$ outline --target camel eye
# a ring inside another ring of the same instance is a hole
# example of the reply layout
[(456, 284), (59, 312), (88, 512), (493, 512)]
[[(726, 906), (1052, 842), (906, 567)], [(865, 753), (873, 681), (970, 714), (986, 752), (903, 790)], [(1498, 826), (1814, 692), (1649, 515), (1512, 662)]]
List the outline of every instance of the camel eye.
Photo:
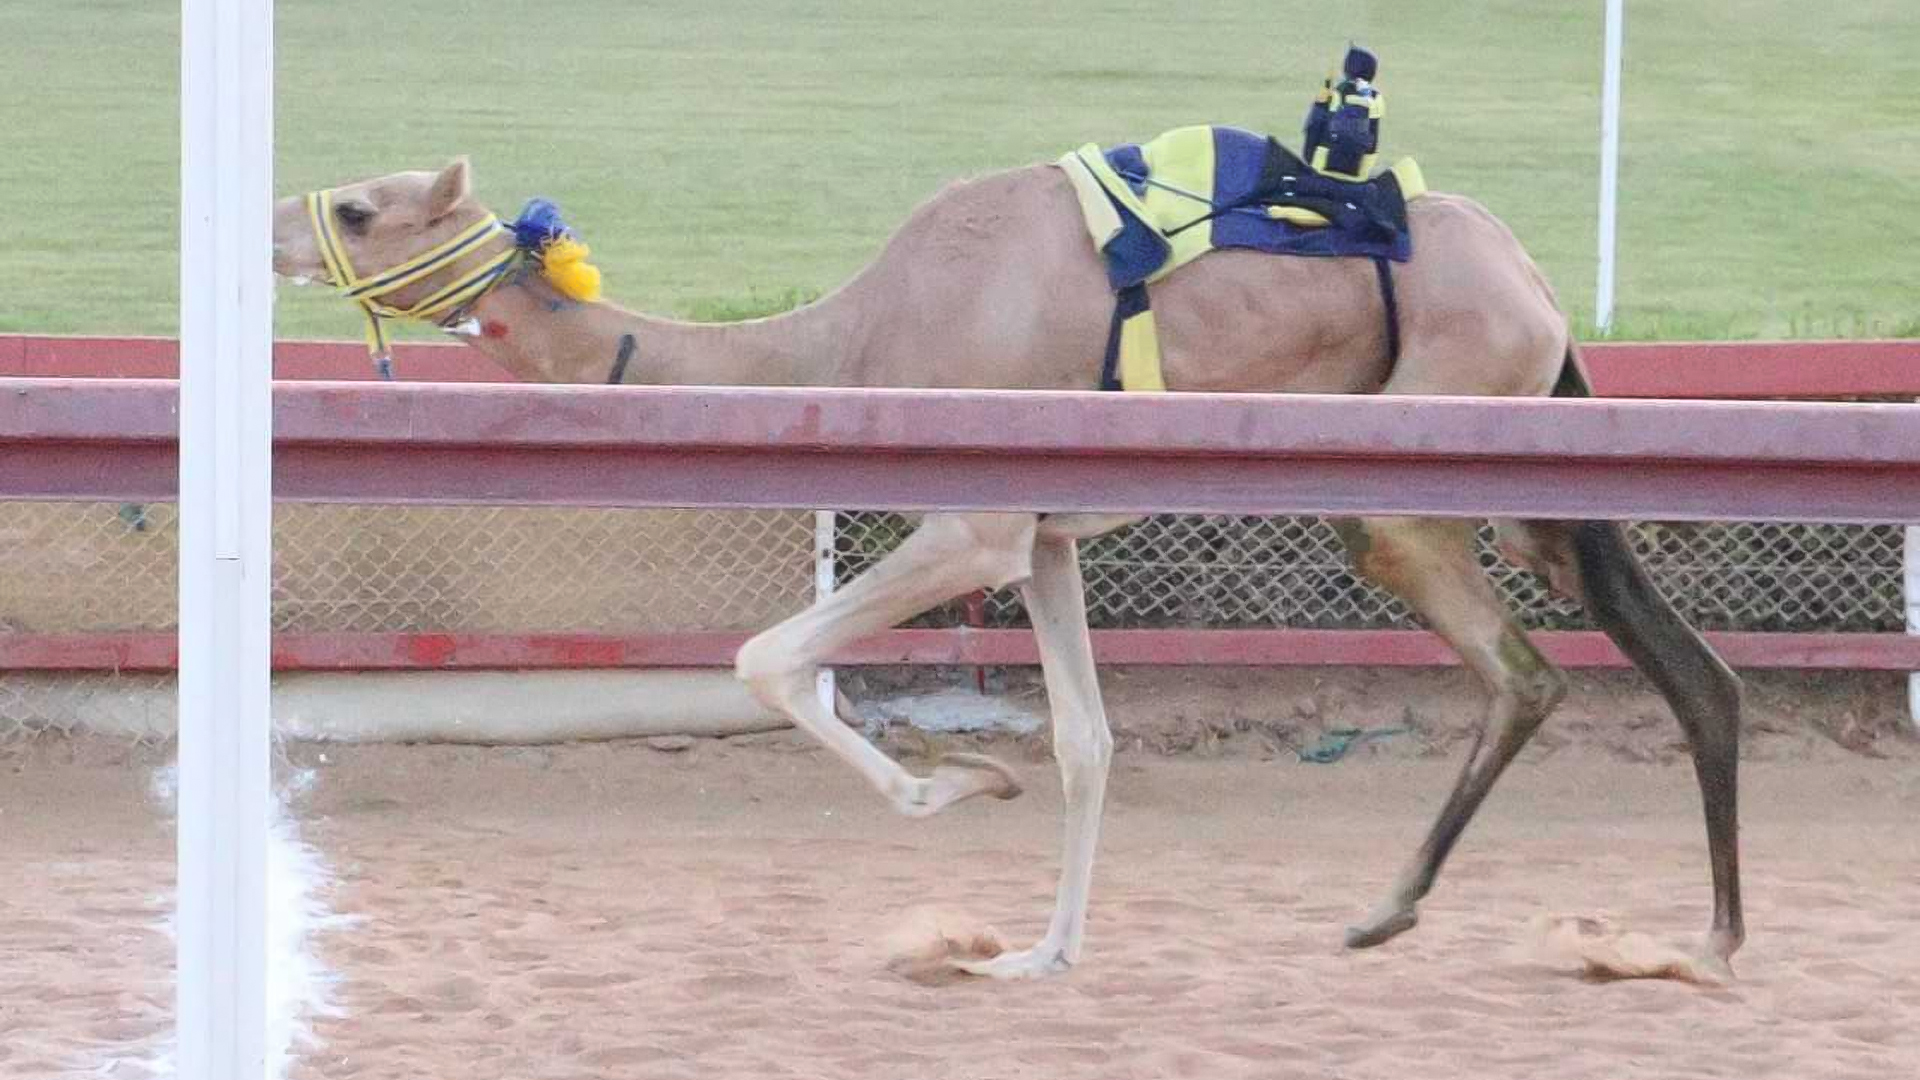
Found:
[(357, 202), (345, 202), (335, 206), (335, 214), (340, 223), (349, 230), (358, 233), (363, 232), (375, 214), (374, 209), (366, 204)]

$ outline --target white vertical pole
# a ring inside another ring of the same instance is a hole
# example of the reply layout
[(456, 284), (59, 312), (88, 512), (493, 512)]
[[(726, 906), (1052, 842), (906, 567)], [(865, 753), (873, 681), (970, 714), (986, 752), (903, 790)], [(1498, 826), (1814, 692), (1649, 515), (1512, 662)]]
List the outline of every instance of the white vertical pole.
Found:
[[(817, 601), (830, 596), (835, 590), (837, 564), (835, 554), (837, 512), (829, 510), (816, 510), (815, 515), (814, 548), (815, 592)], [(837, 695), (835, 673), (831, 668), (822, 667), (816, 675), (816, 688), (819, 699), (830, 715), (835, 712)]]
[(272, 0), (182, 0), (181, 110), (182, 126), (178, 878), (177, 1073), (183, 1080), (262, 1080), (266, 1066), (266, 856), (269, 813), (268, 620), (271, 564), (270, 443)]
[(1611, 329), (1614, 311), (1617, 191), (1620, 124), (1621, 62), (1623, 43), (1624, 0), (1606, 0), (1603, 89), (1601, 129), (1601, 155), (1598, 268), (1595, 307), (1595, 325), (1603, 334)]
[[(1906, 626), (1909, 635), (1920, 636), (1920, 523), (1905, 528), (1903, 553), (1904, 571), (1904, 596), (1906, 607)], [(1920, 735), (1920, 671), (1909, 674), (1909, 720), (1916, 733)]]

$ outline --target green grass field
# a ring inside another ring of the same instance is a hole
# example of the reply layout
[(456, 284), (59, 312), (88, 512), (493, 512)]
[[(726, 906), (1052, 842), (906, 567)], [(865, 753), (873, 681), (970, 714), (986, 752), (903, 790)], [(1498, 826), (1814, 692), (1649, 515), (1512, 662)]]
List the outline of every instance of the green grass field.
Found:
[[(283, 0), (278, 5), (277, 170), (282, 194), (471, 154), (481, 195), (506, 214), (533, 193), (558, 199), (595, 249), (616, 300), (646, 310), (712, 319), (765, 309), (829, 289), (870, 257), (900, 218), (948, 179), (1056, 156), (1079, 142), (1138, 140), (1178, 124), (1219, 121), (1278, 133), (1291, 144), (1316, 81), (1353, 35), (1381, 52), (1388, 156), (1415, 155), (1433, 186), (1476, 196), (1515, 227), (1583, 325), (1592, 309), (1602, 2), (1200, 3), (871, 0), (585, 0), (534, 7), (539, 23), (489, 12), (509, 5)], [(1920, 336), (1920, 106), (1920, 7), (1911, 0), (1865, 0), (1815, 9), (1792, 0), (1629, 0), (1618, 330), (1621, 337)], [(0, 332), (172, 333), (176, 320), (178, 5), (156, 0), (0, 1), (10, 42), (0, 185)], [(283, 290), (277, 326), (283, 335), (353, 338), (360, 323), (345, 304), (317, 292)]]

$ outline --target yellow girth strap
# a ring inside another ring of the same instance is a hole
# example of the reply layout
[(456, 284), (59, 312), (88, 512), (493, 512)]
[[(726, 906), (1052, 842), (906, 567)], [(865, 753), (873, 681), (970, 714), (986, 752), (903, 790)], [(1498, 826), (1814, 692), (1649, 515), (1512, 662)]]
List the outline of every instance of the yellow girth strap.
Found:
[(363, 308), (367, 323), (366, 338), (370, 355), (383, 375), (391, 377), (391, 350), (384, 324), (387, 319), (435, 320), (473, 303), (505, 275), (521, 252), (515, 243), (481, 259), (445, 285), (404, 310), (382, 302), (382, 298), (452, 267), (461, 259), (478, 252), (489, 238), (503, 235), (511, 240), (514, 231), (491, 214), (438, 246), (365, 280), (357, 277), (339, 235), (333, 213), (333, 190), (329, 189), (308, 194), (304, 201), (330, 283)]
[(1121, 388), (1128, 391), (1164, 391), (1166, 387), (1163, 376), (1157, 326), (1153, 312), (1150, 307), (1124, 319), (1121, 324), (1118, 363)]

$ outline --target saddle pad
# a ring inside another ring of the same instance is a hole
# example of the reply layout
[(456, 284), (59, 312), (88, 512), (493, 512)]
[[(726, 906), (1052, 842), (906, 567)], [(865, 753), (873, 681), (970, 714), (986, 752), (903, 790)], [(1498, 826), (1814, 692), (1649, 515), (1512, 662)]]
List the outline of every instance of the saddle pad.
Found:
[(1091, 238), (1104, 257), (1113, 289), (1156, 281), (1212, 249), (1241, 248), (1297, 256), (1348, 256), (1405, 260), (1411, 257), (1411, 237), (1406, 224), (1405, 202), (1426, 190), (1417, 166), (1410, 158), (1365, 183), (1350, 183), (1319, 174), (1271, 138), (1222, 124), (1176, 128), (1145, 144), (1123, 144), (1103, 152), (1093, 143), (1068, 153), (1056, 162), (1072, 181)]

